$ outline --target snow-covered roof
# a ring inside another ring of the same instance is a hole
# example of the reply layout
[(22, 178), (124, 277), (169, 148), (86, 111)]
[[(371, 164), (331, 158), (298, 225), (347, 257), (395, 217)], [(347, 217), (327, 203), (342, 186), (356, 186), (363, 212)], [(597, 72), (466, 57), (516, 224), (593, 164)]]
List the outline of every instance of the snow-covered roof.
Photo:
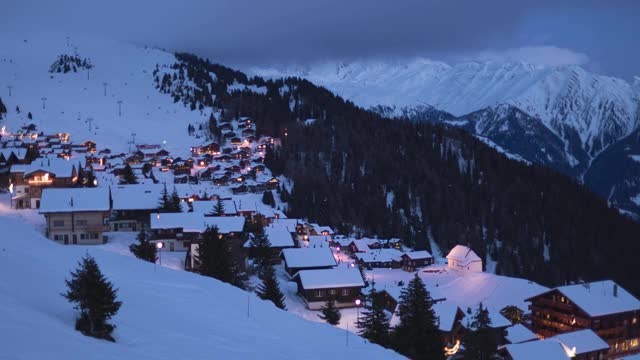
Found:
[(359, 270), (356, 268), (335, 268), (333, 269), (311, 270), (303, 270), (298, 272), (295, 276), (299, 278), (303, 288), (306, 290), (315, 289), (337, 288), (354, 287), (364, 287), (365, 285)]
[[(212, 213), (218, 202), (216, 199), (211, 201), (194, 201), (191, 203), (194, 213), (208, 214)], [(222, 200), (225, 215), (233, 215), (237, 213), (234, 202), (231, 200)]]
[(9, 158), (13, 153), (18, 159), (24, 159), (26, 155), (26, 149), (24, 148), (2, 148), (4, 149), (0, 149), (0, 154), (4, 155), (5, 158)]
[(537, 360), (541, 359), (548, 360), (568, 360), (570, 359), (562, 344), (554, 340), (543, 340), (539, 341), (534, 341), (515, 344), (510, 344), (505, 347), (513, 360)]
[(331, 236), (327, 235), (312, 235), (308, 237), (306, 241), (307, 241), (308, 245), (307, 247), (311, 248), (318, 247), (329, 247), (331, 243)]
[(438, 320), (439, 321), (438, 325), (440, 330), (446, 332), (451, 332), (455, 323), (455, 318), (459, 308), (456, 304), (449, 302), (444, 301), (444, 302), (435, 303), (433, 306), (433, 309)]
[(13, 165), (11, 169), (11, 173), (16, 173), (23, 172), (25, 176), (36, 171), (41, 170), (59, 177), (71, 177), (73, 172), (74, 165), (78, 162), (73, 162), (57, 157), (53, 157), (51, 158), (39, 158), (35, 160), (30, 164), (20, 165)]
[(534, 340), (538, 340), (538, 337), (530, 330), (521, 324), (516, 324), (506, 329), (507, 333), (506, 338), (511, 344), (515, 344)]
[(480, 257), (468, 247), (461, 245), (456, 245), (449, 253), (446, 257), (447, 259), (451, 259), (455, 260), (459, 262), (461, 266), (466, 266), (473, 262), (477, 262), (481, 261)]
[(418, 260), (432, 258), (432, 256), (428, 251), (424, 250), (420, 251), (414, 251), (405, 253), (406, 256), (413, 260)]
[(292, 247), (295, 245), (291, 234), (295, 229), (291, 230), (287, 227), (279, 224), (273, 223), (265, 228), (265, 234), (268, 238), (269, 242), (271, 243), (271, 247)]
[(402, 252), (396, 249), (379, 249), (375, 250), (370, 250), (369, 252), (361, 253), (356, 253), (355, 255), (357, 259), (362, 261), (366, 263), (377, 262), (382, 262), (401, 261)]
[[(640, 301), (612, 280), (605, 280), (603, 281), (581, 284), (570, 285), (558, 287), (550, 291), (556, 290), (560, 292), (581, 309), (591, 316), (598, 316), (640, 310)], [(615, 288), (617, 288), (617, 295), (614, 295)], [(536, 296), (547, 293), (547, 291)]]
[(370, 250), (369, 246), (378, 242), (374, 239), (365, 238), (361, 238), (363, 239), (354, 239), (349, 243), (353, 243), (359, 251), (366, 251)]
[(158, 208), (164, 187), (162, 184), (133, 184), (131, 185), (119, 185), (111, 187), (113, 203), (113, 210), (150, 210)]
[(290, 248), (288, 249), (282, 249), (282, 255), (286, 263), (289, 268), (310, 268), (317, 267), (336, 266), (337, 264), (332, 252), (329, 248)]
[(323, 232), (327, 232), (329, 234), (333, 234), (334, 232), (332, 228), (328, 226), (320, 226), (316, 224), (314, 224), (315, 226), (313, 227), (314, 231), (319, 234)]
[(182, 228), (184, 232), (197, 232), (201, 233), (205, 231), (207, 227), (217, 226), (220, 233), (224, 234), (234, 232), (242, 232), (245, 222), (245, 218), (241, 216), (237, 217), (206, 217), (202, 214), (191, 212), (182, 212), (180, 213), (152, 213), (150, 216), (151, 229), (155, 230), (160, 229), (173, 229)]
[(575, 348), (575, 354), (578, 355), (590, 352), (603, 350), (607, 350), (609, 346), (606, 342), (590, 329), (586, 329), (573, 332), (565, 333), (554, 336), (548, 339), (554, 339), (559, 341), (568, 348), (571, 349)]
[(39, 213), (68, 212), (93, 211), (108, 211), (110, 206), (109, 195), (109, 188), (47, 188), (43, 190), (41, 199)]

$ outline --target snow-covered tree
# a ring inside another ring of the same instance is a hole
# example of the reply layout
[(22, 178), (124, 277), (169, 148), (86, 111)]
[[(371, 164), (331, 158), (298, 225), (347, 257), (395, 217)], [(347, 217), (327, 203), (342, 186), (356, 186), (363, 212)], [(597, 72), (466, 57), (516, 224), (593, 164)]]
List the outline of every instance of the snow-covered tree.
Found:
[(318, 315), (319, 318), (334, 326), (339, 324), (341, 318), (341, 314), (339, 310), (335, 305), (335, 299), (330, 299), (321, 309), (321, 314)]
[(157, 259), (157, 249), (154, 243), (149, 242), (147, 233), (142, 229), (137, 236), (138, 244), (130, 244), (130, 250), (136, 257), (144, 260), (150, 262), (154, 263)]
[(498, 344), (491, 329), (491, 319), (487, 308), (480, 303), (466, 327), (468, 331), (465, 337), (465, 357), (481, 360), (486, 360), (493, 359), (496, 354)]
[(138, 182), (136, 175), (134, 174), (133, 170), (129, 164), (126, 164), (120, 177), (120, 184), (137, 184)]
[(380, 297), (376, 296), (375, 283), (373, 283), (365, 300), (365, 309), (358, 321), (357, 326), (359, 329), (359, 335), (374, 343), (384, 346), (388, 346), (390, 327), (389, 320), (384, 310), (384, 307)]
[(284, 303), (285, 298), (280, 289), (278, 280), (277, 280), (275, 271), (274, 266), (270, 265), (265, 267), (260, 276), (262, 283), (258, 286), (257, 290), (257, 294), (261, 299), (266, 300), (273, 302), (275, 306), (286, 311), (286, 307)]

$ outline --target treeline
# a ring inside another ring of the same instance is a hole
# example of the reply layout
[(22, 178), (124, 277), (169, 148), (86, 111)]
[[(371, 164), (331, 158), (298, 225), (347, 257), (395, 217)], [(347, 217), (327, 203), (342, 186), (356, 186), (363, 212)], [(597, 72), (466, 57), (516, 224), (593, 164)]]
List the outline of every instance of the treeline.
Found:
[[(551, 286), (569, 281), (611, 278), (640, 294), (640, 281), (628, 270), (633, 268), (633, 256), (639, 248), (640, 225), (620, 215), (603, 200), (573, 180), (546, 168), (528, 165), (510, 160), (463, 131), (426, 123), (392, 121), (360, 108), (305, 80), (293, 78), (273, 81), (247, 77), (243, 74), (189, 55), (178, 54), (180, 62), (175, 66), (200, 89), (199, 96), (188, 99), (192, 104), (206, 103), (233, 116), (253, 116), (261, 133), (281, 137), (282, 146), (267, 153), (267, 166), (277, 174), (283, 174), (293, 180), (289, 205), (289, 216), (302, 217), (338, 228), (343, 233), (356, 231), (363, 235), (400, 236), (409, 245), (430, 249), (430, 237), (445, 251), (459, 243), (470, 245), (482, 258), (497, 260), (497, 273), (525, 277)], [(227, 91), (233, 83), (266, 87), (265, 93), (250, 91)], [(319, 119), (309, 126), (303, 121), (309, 118)]]

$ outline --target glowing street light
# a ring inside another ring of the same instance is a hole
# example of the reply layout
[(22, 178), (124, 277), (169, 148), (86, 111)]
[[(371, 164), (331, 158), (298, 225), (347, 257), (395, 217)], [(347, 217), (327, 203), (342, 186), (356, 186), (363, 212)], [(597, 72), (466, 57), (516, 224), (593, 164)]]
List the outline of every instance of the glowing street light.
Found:
[(356, 306), (357, 312), (357, 325), (359, 322), (359, 309), (362, 302), (361, 303), (361, 299), (357, 298), (356, 298), (354, 302)]
[(164, 243), (162, 242), (157, 242), (156, 245), (157, 250), (158, 249), (159, 257), (159, 261), (160, 267), (162, 263), (161, 260), (161, 251), (164, 246)]

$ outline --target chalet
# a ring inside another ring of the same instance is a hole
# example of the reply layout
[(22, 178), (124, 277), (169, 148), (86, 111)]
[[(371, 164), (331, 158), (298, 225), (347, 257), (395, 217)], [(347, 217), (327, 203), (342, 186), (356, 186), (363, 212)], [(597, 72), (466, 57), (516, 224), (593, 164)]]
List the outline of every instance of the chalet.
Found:
[(229, 155), (225, 154), (226, 155), (221, 155), (214, 158), (214, 160), (221, 162), (228, 162), (234, 159)]
[(220, 131), (228, 131), (233, 130), (233, 126), (231, 123), (227, 122), (222, 122), (224, 123), (220, 123), (218, 127)]
[[(280, 181), (276, 178), (272, 178), (266, 182), (268, 189), (273, 190), (277, 189), (280, 183)], [(330, 234), (322, 234), (325, 235), (332, 235), (333, 233), (333, 231), (332, 230)]]
[(231, 155), (234, 159), (239, 160), (243, 159), (247, 159), (250, 157), (250, 153), (244, 150), (240, 150), (233, 152)]
[(421, 251), (415, 251), (409, 252), (402, 254), (402, 266), (403, 270), (410, 272), (414, 271), (418, 268), (428, 266), (434, 264), (434, 258), (428, 251), (423, 250)]
[[(215, 207), (217, 206), (218, 202), (217, 200), (213, 200), (209, 201), (192, 201), (192, 211), (195, 213), (199, 213), (205, 216), (214, 216), (213, 213)], [(235, 204), (232, 200), (222, 200), (224, 215), (222, 216), (234, 216), (239, 215), (236, 209)]]
[(611, 280), (558, 287), (527, 299), (531, 303), (530, 307), (533, 331), (542, 337), (550, 337), (564, 333), (582, 329), (590, 329), (607, 342), (610, 348), (605, 358), (615, 358), (640, 353), (640, 301), (624, 289)]
[(0, 163), (4, 163), (9, 166), (16, 164), (26, 164), (28, 161), (27, 154), (27, 150), (23, 148), (4, 148), (0, 150)]
[(80, 146), (86, 148), (88, 152), (92, 152), (92, 153), (96, 151), (96, 144), (94, 141), (88, 140), (80, 144)]
[(354, 239), (350, 241), (349, 247), (350, 251), (355, 254), (356, 253), (366, 253), (370, 251), (371, 250), (370, 245), (377, 243), (377, 240), (373, 239), (364, 238), (360, 239)]
[(550, 340), (533, 341), (516, 344), (510, 344), (505, 346), (503, 357), (508, 360), (537, 360), (541, 359), (548, 360), (568, 360), (572, 358), (569, 352), (571, 350), (565, 348), (560, 342), (548, 339)]
[(251, 128), (246, 128), (242, 130), (241, 134), (246, 137), (247, 136), (254, 135), (256, 131)]
[(378, 249), (363, 253), (358, 253), (354, 254), (359, 264), (368, 269), (377, 268), (392, 268), (396, 269), (402, 267), (402, 252), (395, 249)]
[(249, 189), (248, 188), (246, 185), (241, 185), (231, 189), (233, 194), (235, 195), (238, 194), (243, 194), (247, 193)]
[[(271, 263), (276, 264), (280, 262), (280, 255), (284, 249), (295, 247), (292, 232), (287, 225), (273, 223), (265, 228), (265, 235), (268, 239), (270, 243), (271, 253), (270, 257), (271, 259)], [(248, 257), (252, 259), (255, 255), (253, 250), (254, 244), (252, 239), (249, 239), (244, 245), (248, 252)]]
[(208, 142), (199, 146), (191, 148), (192, 154), (195, 156), (202, 154), (208, 154), (215, 155), (220, 154), (220, 146), (218, 143), (214, 142)]
[(183, 160), (176, 160), (178, 161), (174, 161), (170, 167), (173, 171), (175, 175), (189, 175), (193, 167), (193, 163)]
[(110, 205), (109, 188), (76, 188), (54, 189), (43, 189), (39, 212), (45, 216), (46, 222), (46, 236), (50, 239), (63, 244), (101, 244), (106, 242), (103, 232), (109, 231), (106, 221), (109, 215)]
[(144, 160), (144, 154), (141, 152), (137, 152), (130, 155), (125, 158), (125, 163), (130, 165), (139, 164)]
[(244, 141), (240, 138), (236, 136), (235, 136), (231, 138), (229, 142), (232, 145), (241, 145), (243, 142)]
[(280, 256), (284, 265), (285, 269), (289, 275), (293, 276), (298, 272), (302, 270), (309, 270), (330, 269), (338, 265), (330, 248), (288, 248), (282, 250)]
[(447, 258), (447, 263), (449, 268), (463, 271), (476, 272), (482, 272), (483, 268), (482, 259), (472, 250), (468, 247), (461, 245), (456, 245), (449, 253), (446, 258)]
[(149, 228), (150, 222), (150, 214), (157, 211), (162, 193), (165, 185), (157, 184), (152, 185), (124, 185), (116, 186), (111, 188), (112, 196), (112, 212), (108, 222), (112, 231), (138, 231)]
[(298, 293), (304, 300), (308, 309), (313, 310), (318, 310), (329, 300), (334, 299), (337, 308), (355, 307), (355, 300), (361, 297), (361, 290), (365, 285), (359, 270), (355, 268), (336, 268), (334, 269), (310, 270), (303, 270), (294, 275), (294, 279), (297, 283), (298, 289)]
[(77, 171), (75, 166), (71, 162), (58, 158), (42, 158), (26, 165), (13, 165), (10, 172), (14, 193), (13, 191), (12, 201), (17, 208), (39, 208), (40, 204), (40, 200), (43, 188), (56, 188), (71, 187), (75, 185), (77, 181)]
[(229, 242), (237, 240), (241, 249), (245, 218), (236, 216), (222, 217), (206, 217), (202, 214), (191, 212), (182, 212), (180, 213), (151, 213), (150, 218), (151, 242), (161, 241), (169, 245), (169, 251), (184, 251), (189, 249), (191, 244), (201, 242), (201, 234), (209, 227), (217, 226), (219, 234), (226, 235)]
[(237, 136), (236, 135), (233, 131), (228, 131), (230, 132), (227, 132), (222, 135), (224, 139), (231, 139)]

